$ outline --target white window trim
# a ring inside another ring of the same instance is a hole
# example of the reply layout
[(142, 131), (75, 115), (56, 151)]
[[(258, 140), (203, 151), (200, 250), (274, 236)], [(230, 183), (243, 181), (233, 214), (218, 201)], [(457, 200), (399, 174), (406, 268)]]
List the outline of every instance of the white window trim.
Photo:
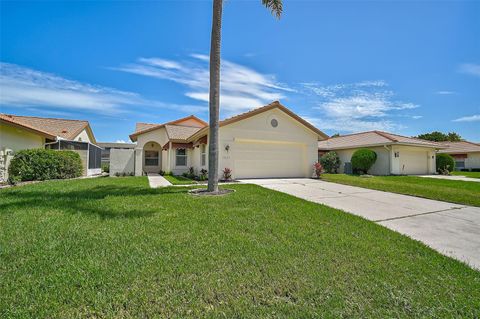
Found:
[[(188, 165), (188, 160), (187, 149), (182, 149), (185, 150), (185, 155), (179, 155), (177, 151), (181, 149), (175, 149), (175, 166), (178, 167), (187, 167)], [(181, 157), (185, 158), (185, 165), (179, 165), (178, 162), (178, 158)]]

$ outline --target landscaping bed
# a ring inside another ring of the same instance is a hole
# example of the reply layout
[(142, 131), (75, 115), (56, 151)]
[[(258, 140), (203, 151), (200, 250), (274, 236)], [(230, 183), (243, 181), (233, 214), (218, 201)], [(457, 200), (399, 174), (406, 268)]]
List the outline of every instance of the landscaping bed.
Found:
[(461, 181), (411, 176), (373, 176), (369, 178), (363, 178), (357, 175), (335, 174), (322, 174), (321, 179), (326, 181), (355, 186), (415, 196), (461, 204), (476, 206), (480, 206), (480, 183), (474, 183), (466, 181)]
[(238, 184), (227, 186), (236, 191), (226, 196), (190, 196), (188, 187), (149, 188), (146, 177), (87, 179), (42, 183), (0, 190), (0, 317), (76, 318), (203, 317), (283, 318), (332, 317), (431, 317), (477, 317), (480, 306), (480, 273), (417, 242), (369, 221), (337, 210), (253, 185)]

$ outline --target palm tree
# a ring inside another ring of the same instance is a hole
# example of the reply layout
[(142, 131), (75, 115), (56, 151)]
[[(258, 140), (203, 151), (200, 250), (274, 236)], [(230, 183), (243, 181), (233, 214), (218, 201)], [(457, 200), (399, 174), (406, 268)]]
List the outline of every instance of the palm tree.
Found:
[[(213, 0), (213, 12), (210, 55), (210, 80), (209, 103), (209, 151), (208, 160), (209, 164), (208, 177), (208, 192), (218, 192), (218, 140), (219, 118), (220, 79), (220, 66), (221, 28), (222, 18), (223, 0)], [(283, 5), (282, 0), (262, 0), (262, 4), (271, 11), (279, 20), (283, 10)]]

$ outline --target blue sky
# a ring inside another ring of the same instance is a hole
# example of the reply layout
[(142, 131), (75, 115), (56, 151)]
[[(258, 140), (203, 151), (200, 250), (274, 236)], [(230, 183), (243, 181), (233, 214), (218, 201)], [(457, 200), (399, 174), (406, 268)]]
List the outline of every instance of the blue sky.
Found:
[[(227, 117), (278, 100), (329, 134), (378, 129), (408, 135), (414, 135), (434, 130), (457, 132), (469, 140), (480, 141), (480, 1), (406, 1), (285, 1), (283, 18), (278, 22), (258, 1), (240, 1), (230, 0), (225, 3), (223, 24), (221, 117)], [(127, 140), (137, 121), (159, 123), (192, 114), (208, 119), (208, 57), (210, 41), (211, 1), (159, 1), (9, 2), (1, 1), (0, 106), (3, 113), (89, 120), (99, 141)]]

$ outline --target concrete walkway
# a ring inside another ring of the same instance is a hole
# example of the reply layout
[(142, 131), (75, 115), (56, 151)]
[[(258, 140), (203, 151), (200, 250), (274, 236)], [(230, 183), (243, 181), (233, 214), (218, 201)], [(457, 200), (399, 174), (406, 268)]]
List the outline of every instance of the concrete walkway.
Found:
[(480, 178), (473, 178), (464, 176), (454, 175), (450, 176), (444, 175), (421, 175), (418, 177), (431, 178), (441, 179), (452, 180), (464, 181), (475, 182), (480, 182)]
[(475, 268), (480, 269), (480, 207), (474, 207), (438, 201), (345, 185), (310, 179), (254, 179), (241, 182), (256, 184), (271, 189), (283, 192), (313, 202), (323, 204), (360, 216), (420, 241), (443, 254), (463, 261)]
[(150, 187), (153, 188), (155, 188), (162, 187), (170, 186), (173, 185), (162, 176), (158, 174), (150, 173), (147, 174), (147, 175)]

